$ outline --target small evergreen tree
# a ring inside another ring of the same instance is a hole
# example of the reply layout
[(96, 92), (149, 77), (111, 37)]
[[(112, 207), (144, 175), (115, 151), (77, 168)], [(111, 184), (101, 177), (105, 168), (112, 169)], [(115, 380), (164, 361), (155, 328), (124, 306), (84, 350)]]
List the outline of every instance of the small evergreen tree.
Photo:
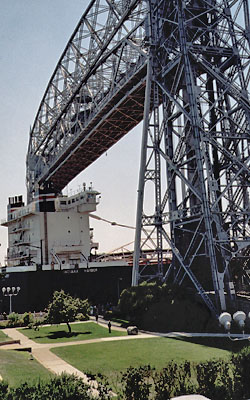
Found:
[(73, 297), (61, 290), (62, 291), (56, 291), (54, 292), (52, 300), (47, 307), (48, 311), (47, 317), (47, 321), (52, 324), (66, 323), (68, 327), (69, 333), (71, 333), (71, 328), (69, 323), (75, 320), (78, 313), (81, 313), (86, 316), (89, 311), (89, 305), (88, 300), (82, 300), (78, 298)]

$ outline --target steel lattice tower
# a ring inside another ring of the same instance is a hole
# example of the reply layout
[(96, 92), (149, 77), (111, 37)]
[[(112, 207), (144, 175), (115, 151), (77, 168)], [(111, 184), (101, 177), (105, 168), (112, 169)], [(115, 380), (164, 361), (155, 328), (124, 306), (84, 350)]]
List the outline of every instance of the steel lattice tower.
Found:
[[(217, 315), (229, 305), (234, 307), (236, 303), (235, 291), (244, 283), (250, 283), (248, 272), (250, 255), (249, 161), (250, 111), (249, 95), (250, 77), (250, 21), (248, 0), (91, 0), (70, 39), (49, 82), (31, 130), (27, 160), (27, 189), (29, 202), (42, 190), (58, 193), (80, 172), (87, 167), (142, 120), (143, 124), (133, 273), (132, 282), (135, 286), (143, 280), (155, 279), (174, 282), (179, 285), (190, 281), (212, 312)], [(170, 250), (172, 254), (172, 264), (165, 263)], [(150, 258), (145, 250), (149, 246), (154, 247)], [(208, 295), (208, 291), (215, 292), (215, 302)]]
[[(250, 213), (249, 200), (249, 149), (250, 108), (248, 91), (250, 78), (249, 59), (250, 32), (248, 1), (217, 1), (213, 0), (153, 1), (149, 1), (148, 38), (150, 45), (145, 102), (141, 168), (138, 195), (137, 229), (133, 276), (134, 286), (142, 279), (158, 278), (162, 280), (170, 279), (180, 285), (187, 276), (212, 312), (216, 314), (227, 308), (227, 300), (235, 305), (235, 279), (247, 274), (246, 268), (249, 263), (249, 217)], [(152, 272), (148, 262), (139, 268), (141, 253), (141, 231), (146, 232), (145, 242), (156, 236), (157, 244), (155, 250), (158, 265), (157, 272)], [(154, 210), (150, 216), (144, 210), (146, 188), (149, 184), (154, 192)], [(167, 269), (164, 263), (164, 249), (172, 249), (173, 257), (171, 266)], [(214, 289), (216, 301), (212, 303), (206, 292)]]

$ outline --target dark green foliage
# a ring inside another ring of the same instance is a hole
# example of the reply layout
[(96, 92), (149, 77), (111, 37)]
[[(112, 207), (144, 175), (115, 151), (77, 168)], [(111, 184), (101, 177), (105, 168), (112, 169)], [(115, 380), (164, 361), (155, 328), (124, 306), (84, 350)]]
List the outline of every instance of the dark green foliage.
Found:
[(90, 398), (88, 391), (89, 387), (80, 380), (73, 376), (62, 375), (60, 378), (56, 378), (51, 380), (47, 385), (42, 385), (40, 386), (42, 394), (41, 400), (51, 399), (64, 400), (64, 399), (71, 400), (86, 400)]
[(152, 371), (151, 366), (146, 366), (142, 367), (136, 368), (131, 367), (127, 369), (127, 370), (122, 376), (122, 382), (124, 386), (123, 393), (125, 399), (136, 400), (148, 400), (151, 386), (150, 379)]
[(23, 325), (26, 326), (27, 326), (33, 323), (33, 317), (31, 313), (26, 312), (25, 314), (24, 312), (23, 319)]
[(113, 399), (113, 393), (111, 388), (106, 377), (100, 373), (96, 374), (98, 375), (90, 374), (86, 373), (87, 376), (90, 382), (93, 381), (94, 381), (98, 382), (98, 400), (109, 400)]
[[(121, 376), (120, 380), (122, 388), (118, 398), (121, 400), (168, 400), (173, 397), (194, 393), (198, 393), (207, 397), (213, 400), (244, 400), (249, 399), (250, 389), (250, 350), (247, 346), (237, 354), (232, 356), (229, 361), (219, 360), (209, 361), (198, 364), (192, 364), (189, 362), (178, 364), (173, 361), (167, 364), (163, 370), (157, 371), (149, 366), (141, 366), (137, 368), (130, 367)], [(16, 388), (11, 388), (4, 382), (0, 382), (0, 400), (92, 400), (93, 396), (89, 390), (89, 386), (84, 384), (82, 380), (74, 376), (62, 375), (52, 379), (46, 383), (41, 382), (35, 385), (24, 383)], [(112, 398), (106, 379), (102, 376), (89, 376), (89, 380), (98, 380), (99, 400), (108, 400)]]
[(71, 333), (71, 328), (69, 324), (70, 322), (74, 321), (79, 313), (83, 314), (83, 317), (87, 315), (89, 311), (89, 305), (88, 300), (82, 300), (78, 298), (73, 297), (61, 290), (62, 291), (55, 291), (51, 302), (48, 306), (47, 321), (52, 324), (67, 323), (68, 328)]
[(104, 315), (103, 316), (105, 320), (112, 320), (113, 318), (113, 312), (111, 311), (105, 311)]
[(217, 321), (211, 317), (209, 310), (200, 301), (195, 295), (187, 289), (171, 286), (164, 284), (161, 286), (155, 282), (149, 283), (144, 283), (136, 287), (132, 287), (124, 290), (121, 295), (119, 303), (120, 310), (123, 316), (129, 318), (142, 329), (166, 332), (171, 331), (181, 331), (181, 330), (193, 332), (218, 331), (219, 327)]
[(245, 347), (237, 354), (232, 356), (231, 362), (232, 362), (234, 373), (234, 391), (235, 397), (232, 398), (235, 400), (240, 399), (242, 400), (250, 398), (250, 347)]
[[(7, 388), (9, 386), (0, 381), (0, 399), (3, 400), (73, 400), (91, 400), (95, 398), (89, 390), (89, 386), (85, 384), (82, 380), (72, 375), (67, 375), (63, 374), (63, 375), (56, 377), (52, 379), (47, 383), (41, 383), (41, 382), (36, 385), (31, 385), (27, 383), (22, 383), (19, 387), (15, 388)], [(100, 400), (108, 400), (110, 396), (104, 394), (104, 389), (102, 386), (100, 392), (101, 393)]]
[(191, 379), (192, 375), (192, 370), (190, 362), (188, 361), (182, 364), (177, 364), (173, 362), (168, 363), (166, 367), (161, 371), (156, 373), (154, 381), (156, 395), (154, 400), (163, 400), (178, 396), (195, 393), (197, 389), (193, 383)]
[(160, 371), (153, 371), (150, 366), (128, 369), (125, 375), (124, 373), (121, 379), (124, 385), (123, 397), (120, 399), (146, 399), (151, 398), (155, 400), (168, 400), (173, 397), (195, 393), (203, 395), (213, 400), (245, 400), (250, 398), (250, 349), (246, 346), (240, 353), (232, 356), (231, 360), (226, 361), (222, 360), (215, 360), (197, 364), (192, 364), (188, 362), (180, 364), (173, 362), (168, 363), (164, 369)]
[(166, 285), (160, 286), (155, 283), (157, 282), (149, 283), (145, 282), (138, 286), (134, 286), (124, 290), (121, 295), (119, 302), (119, 306), (122, 314), (124, 315), (128, 315), (132, 317), (136, 317), (142, 313), (142, 312), (147, 311), (149, 306), (154, 303), (158, 302), (162, 297), (168, 290)]
[(14, 327), (22, 324), (21, 323), (21, 322), (19, 318), (19, 314), (12, 312), (12, 313), (8, 315), (8, 322), (7, 326), (10, 327)]
[(227, 399), (231, 399), (233, 391), (233, 379), (231, 366), (229, 361), (227, 364), (226, 362), (221, 360), (213, 361), (209, 361), (200, 364), (196, 366), (197, 375), (197, 379), (199, 386), (199, 393), (210, 398), (214, 400)]
[(4, 400), (6, 397), (8, 390), (8, 383), (4, 381), (0, 381), (0, 399), (3, 399)]

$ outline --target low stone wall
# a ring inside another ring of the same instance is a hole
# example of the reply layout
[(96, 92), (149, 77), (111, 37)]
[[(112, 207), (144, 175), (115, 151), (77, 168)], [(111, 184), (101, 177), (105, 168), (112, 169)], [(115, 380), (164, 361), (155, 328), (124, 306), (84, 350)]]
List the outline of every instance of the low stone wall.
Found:
[(10, 340), (6, 341), (0, 342), (0, 346), (8, 345), (13, 344), (20, 344), (20, 340)]

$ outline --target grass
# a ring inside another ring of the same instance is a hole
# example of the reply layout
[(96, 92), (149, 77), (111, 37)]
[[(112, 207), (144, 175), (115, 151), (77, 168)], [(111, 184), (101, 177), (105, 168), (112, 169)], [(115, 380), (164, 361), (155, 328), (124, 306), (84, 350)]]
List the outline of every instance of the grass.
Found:
[(38, 343), (52, 343), (76, 341), (84, 340), (95, 339), (106, 337), (111, 337), (128, 335), (126, 332), (116, 331), (112, 329), (111, 333), (108, 332), (108, 328), (97, 324), (93, 322), (87, 322), (85, 323), (81, 323), (71, 324), (72, 332), (70, 333), (68, 332), (67, 325), (63, 324), (59, 325), (49, 326), (40, 327), (39, 332), (33, 329), (23, 328), (18, 330), (25, 335), (30, 339)]
[(45, 368), (39, 363), (35, 360), (30, 360), (30, 353), (26, 352), (15, 351), (5, 350), (0, 350), (0, 374), (4, 380), (6, 380), (9, 384), (9, 385), (14, 387), (26, 381), (30, 383), (35, 383), (39, 380), (47, 380), (53, 375)]
[(10, 339), (1, 329), (0, 331), (0, 342), (4, 342), (10, 340)]
[(95, 343), (55, 348), (51, 349), (51, 351), (81, 371), (96, 375), (99, 373), (106, 376), (110, 383), (118, 381), (118, 373), (123, 371), (130, 366), (137, 367), (144, 365), (150, 365), (158, 370), (164, 368), (167, 363), (172, 360), (180, 363), (186, 360), (198, 362), (221, 358), (225, 359), (229, 358), (231, 353), (229, 351), (213, 347), (209, 347), (176, 339), (164, 338), (151, 338), (147, 339), (133, 339), (124, 341), (120, 341), (101, 343)]

